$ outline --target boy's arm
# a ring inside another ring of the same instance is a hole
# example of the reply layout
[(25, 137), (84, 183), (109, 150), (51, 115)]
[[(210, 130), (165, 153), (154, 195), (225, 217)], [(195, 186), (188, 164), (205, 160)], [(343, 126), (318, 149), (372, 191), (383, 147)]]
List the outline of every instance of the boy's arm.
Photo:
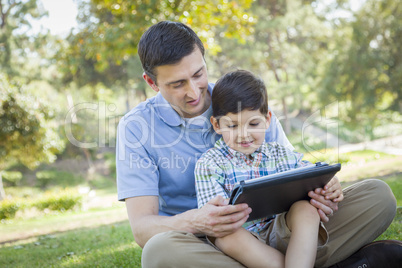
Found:
[[(323, 222), (328, 222), (330, 217), (333, 213), (338, 210), (338, 203), (343, 200), (343, 194), (341, 186), (339, 180), (335, 175), (323, 188), (318, 188), (313, 191), (310, 191), (308, 194), (311, 199), (310, 202), (313, 206), (317, 208), (320, 217)], [(295, 168), (301, 167), (310, 164), (308, 161), (302, 161), (303, 154), (291, 151), (287, 149), (287, 153), (294, 156), (296, 161)]]
[(213, 152), (213, 150), (211, 150), (206, 153), (197, 161), (194, 172), (195, 176), (195, 182), (197, 197), (198, 208), (202, 207), (211, 199), (216, 196), (221, 196), (225, 199), (230, 198), (228, 191), (224, 187), (224, 171), (216, 163), (216, 156)]
[(138, 197), (129, 198), (125, 200), (131, 228), (136, 242), (142, 247), (146, 244), (148, 240), (156, 234), (168, 231), (181, 231), (196, 234), (203, 234), (215, 237), (222, 237), (232, 233), (241, 227), (246, 221), (251, 210), (246, 204), (240, 204), (235, 206), (227, 205), (227, 201), (223, 197), (219, 196), (215, 197), (200, 209), (195, 209), (173, 216), (162, 216), (158, 215), (158, 196), (142, 196)]

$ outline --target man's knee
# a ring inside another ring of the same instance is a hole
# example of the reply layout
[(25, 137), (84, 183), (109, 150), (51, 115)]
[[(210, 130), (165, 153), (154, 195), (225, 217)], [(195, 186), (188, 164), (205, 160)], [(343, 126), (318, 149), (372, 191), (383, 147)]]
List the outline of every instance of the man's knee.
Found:
[(173, 237), (177, 235), (176, 232), (165, 232), (157, 234), (150, 239), (145, 245), (142, 252), (142, 267), (164, 267), (166, 264), (170, 256), (177, 255), (172, 252), (178, 249), (172, 244)]
[(381, 180), (375, 179), (369, 179), (363, 182), (367, 184), (367, 188), (369, 192), (370, 195), (377, 200), (384, 209), (389, 211), (393, 213), (395, 213), (396, 209), (396, 200), (394, 194), (393, 194), (391, 189), (388, 184)]
[(391, 189), (388, 184), (381, 180), (375, 179), (368, 179), (351, 186), (352, 191), (348, 192), (349, 205), (355, 204), (355, 206), (360, 207), (361, 210), (372, 211), (368, 214), (376, 215), (376, 219), (380, 221), (385, 225), (390, 224), (395, 216), (396, 212), (396, 200), (394, 195)]

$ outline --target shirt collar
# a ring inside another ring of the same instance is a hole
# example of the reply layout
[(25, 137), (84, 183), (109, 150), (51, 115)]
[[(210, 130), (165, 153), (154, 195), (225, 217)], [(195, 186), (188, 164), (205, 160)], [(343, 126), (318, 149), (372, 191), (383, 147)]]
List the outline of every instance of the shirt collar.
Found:
[[(163, 98), (162, 94), (159, 91), (155, 98), (155, 110), (159, 117), (167, 124), (171, 126), (176, 126), (185, 125), (185, 122), (183, 118), (175, 111), (167, 100)], [(208, 85), (208, 90), (211, 95), (212, 95), (212, 91), (214, 84), (210, 83)]]
[[(246, 157), (246, 155), (231, 148), (224, 142), (222, 137), (216, 142), (215, 146), (216, 148), (227, 152), (234, 157)], [(268, 158), (272, 157), (271, 156), (269, 148), (268, 143), (264, 142), (255, 152), (250, 155), (253, 157), (258, 153), (262, 153)]]

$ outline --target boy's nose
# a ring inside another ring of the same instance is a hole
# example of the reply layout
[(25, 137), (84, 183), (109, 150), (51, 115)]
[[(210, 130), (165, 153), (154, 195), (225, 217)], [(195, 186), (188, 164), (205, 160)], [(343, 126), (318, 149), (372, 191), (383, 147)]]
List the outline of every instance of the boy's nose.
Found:
[(239, 134), (240, 138), (244, 138), (248, 136), (248, 134), (247, 127), (242, 127), (240, 128), (240, 132)]

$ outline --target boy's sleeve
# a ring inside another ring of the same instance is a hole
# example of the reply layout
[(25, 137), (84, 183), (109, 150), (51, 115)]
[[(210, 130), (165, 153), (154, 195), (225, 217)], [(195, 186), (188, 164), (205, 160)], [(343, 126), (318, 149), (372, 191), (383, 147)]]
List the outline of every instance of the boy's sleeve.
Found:
[(277, 155), (277, 159), (281, 159), (280, 160), (277, 166), (279, 172), (302, 167), (312, 165), (309, 161), (303, 160), (302, 160), (304, 155), (301, 153), (295, 152), (287, 148), (280, 144), (274, 142), (275, 146), (275, 151)]
[(225, 176), (223, 170), (217, 165), (215, 161), (204, 154), (198, 161), (195, 168), (195, 182), (197, 197), (198, 208), (200, 208), (206, 204), (211, 199), (218, 195), (220, 195), (225, 198), (229, 198), (228, 194), (225, 190), (224, 185)]

